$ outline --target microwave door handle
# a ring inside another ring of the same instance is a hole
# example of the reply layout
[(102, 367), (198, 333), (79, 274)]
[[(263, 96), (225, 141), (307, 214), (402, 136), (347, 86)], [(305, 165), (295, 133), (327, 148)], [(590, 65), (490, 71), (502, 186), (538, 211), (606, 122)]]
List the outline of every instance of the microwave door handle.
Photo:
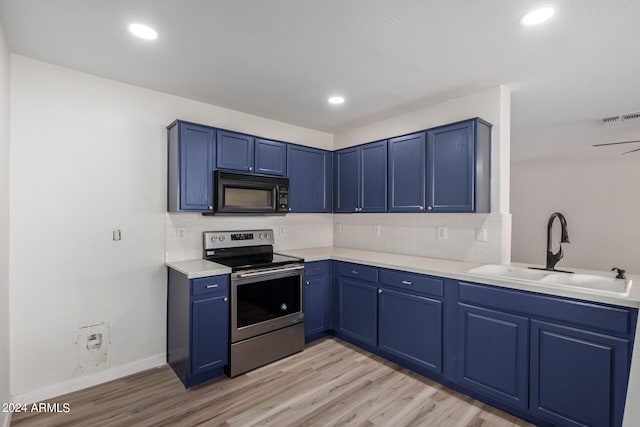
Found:
[(239, 274), (237, 278), (243, 278), (256, 277), (273, 274), (276, 274), (284, 272), (299, 270), (303, 270), (305, 266), (295, 266), (297, 267), (292, 267), (277, 269), (273, 269), (261, 271)]

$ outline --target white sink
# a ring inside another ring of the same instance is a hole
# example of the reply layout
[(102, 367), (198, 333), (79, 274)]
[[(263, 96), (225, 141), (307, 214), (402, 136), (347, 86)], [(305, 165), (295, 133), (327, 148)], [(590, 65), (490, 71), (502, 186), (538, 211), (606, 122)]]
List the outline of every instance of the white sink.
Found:
[(552, 273), (539, 280), (539, 282), (544, 283), (569, 286), (580, 288), (627, 294), (632, 281), (629, 279), (618, 279), (584, 274)]
[(536, 281), (545, 277), (549, 273), (545, 271), (525, 268), (526, 267), (518, 267), (506, 265), (498, 265), (488, 264), (468, 270), (467, 272), (470, 273), (484, 276), (506, 278), (524, 280)]
[(566, 273), (532, 269), (507, 265), (501, 265), (489, 264), (467, 270), (467, 273), (489, 277), (525, 281), (548, 285), (554, 285), (560, 287), (569, 287), (587, 290), (622, 294), (627, 295), (633, 280), (630, 279), (617, 279), (608, 277), (593, 275), (573, 273)]

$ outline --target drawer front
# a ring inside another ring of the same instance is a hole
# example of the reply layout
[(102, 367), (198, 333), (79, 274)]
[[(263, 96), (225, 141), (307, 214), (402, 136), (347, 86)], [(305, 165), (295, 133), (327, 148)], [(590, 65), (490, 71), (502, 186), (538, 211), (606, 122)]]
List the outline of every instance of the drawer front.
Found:
[(459, 301), (487, 307), (491, 307), (524, 314), (534, 318), (555, 320), (594, 330), (599, 330), (629, 337), (634, 333), (637, 314), (637, 309), (623, 307), (602, 305), (596, 303), (570, 299), (524, 291), (514, 290), (473, 283), (459, 282)]
[(393, 270), (381, 269), (380, 272), (380, 280), (382, 284), (404, 290), (410, 292), (424, 294), (441, 297), (443, 296), (444, 281), (442, 279), (424, 275)]
[(329, 274), (330, 270), (330, 260), (319, 261), (309, 262), (305, 263), (305, 277), (308, 277), (320, 275), (325, 275)]
[(206, 294), (223, 292), (224, 293), (228, 293), (229, 287), (229, 275), (220, 275), (207, 277), (202, 278), (192, 279), (191, 284), (191, 292), (192, 296), (196, 296)]
[(339, 275), (355, 279), (377, 283), (378, 283), (378, 268), (359, 264), (352, 263), (340, 262), (338, 269)]

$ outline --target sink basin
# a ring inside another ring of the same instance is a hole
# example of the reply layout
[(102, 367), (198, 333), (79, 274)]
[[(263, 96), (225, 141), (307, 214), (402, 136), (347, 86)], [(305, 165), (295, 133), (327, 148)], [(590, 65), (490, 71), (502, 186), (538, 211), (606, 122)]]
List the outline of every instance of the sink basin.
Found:
[(468, 273), (484, 276), (504, 279), (521, 280), (542, 284), (578, 288), (586, 290), (598, 291), (623, 294), (628, 294), (632, 282), (631, 279), (618, 279), (600, 276), (584, 274), (555, 272), (543, 270), (529, 269), (525, 267), (519, 267), (507, 265), (501, 265), (489, 264), (467, 270)]
[(476, 274), (485, 276), (525, 280), (536, 281), (542, 279), (550, 273), (539, 270), (534, 270), (522, 267), (517, 267), (505, 265), (498, 265), (488, 264), (468, 270), (468, 273)]
[(569, 286), (588, 289), (620, 293), (626, 294), (631, 284), (631, 279), (618, 279), (591, 275), (581, 274), (553, 273), (554, 274), (549, 274), (538, 281), (544, 283)]

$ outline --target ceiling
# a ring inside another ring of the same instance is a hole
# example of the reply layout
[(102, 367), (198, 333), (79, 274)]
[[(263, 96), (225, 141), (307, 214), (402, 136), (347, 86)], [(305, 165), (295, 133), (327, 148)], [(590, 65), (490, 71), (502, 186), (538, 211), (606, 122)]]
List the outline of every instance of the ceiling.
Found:
[[(520, 27), (520, 16), (545, 2), (522, 0), (321, 0), (0, 0), (0, 20), (12, 52), (85, 72), (229, 108), (332, 133), (502, 84), (512, 89), (512, 157), (516, 159), (589, 151), (617, 155), (636, 143), (597, 152), (590, 144), (640, 139), (640, 119), (610, 126), (603, 126), (597, 119), (640, 110), (640, 85), (636, 81), (640, 67), (640, 56), (633, 46), (640, 37), (640, 2), (636, 0), (556, 0), (557, 14), (541, 27)], [(146, 23), (158, 30), (159, 38), (151, 42), (134, 38), (126, 29), (134, 21)], [(348, 100), (341, 106), (331, 106), (325, 101), (332, 94), (343, 94)]]

